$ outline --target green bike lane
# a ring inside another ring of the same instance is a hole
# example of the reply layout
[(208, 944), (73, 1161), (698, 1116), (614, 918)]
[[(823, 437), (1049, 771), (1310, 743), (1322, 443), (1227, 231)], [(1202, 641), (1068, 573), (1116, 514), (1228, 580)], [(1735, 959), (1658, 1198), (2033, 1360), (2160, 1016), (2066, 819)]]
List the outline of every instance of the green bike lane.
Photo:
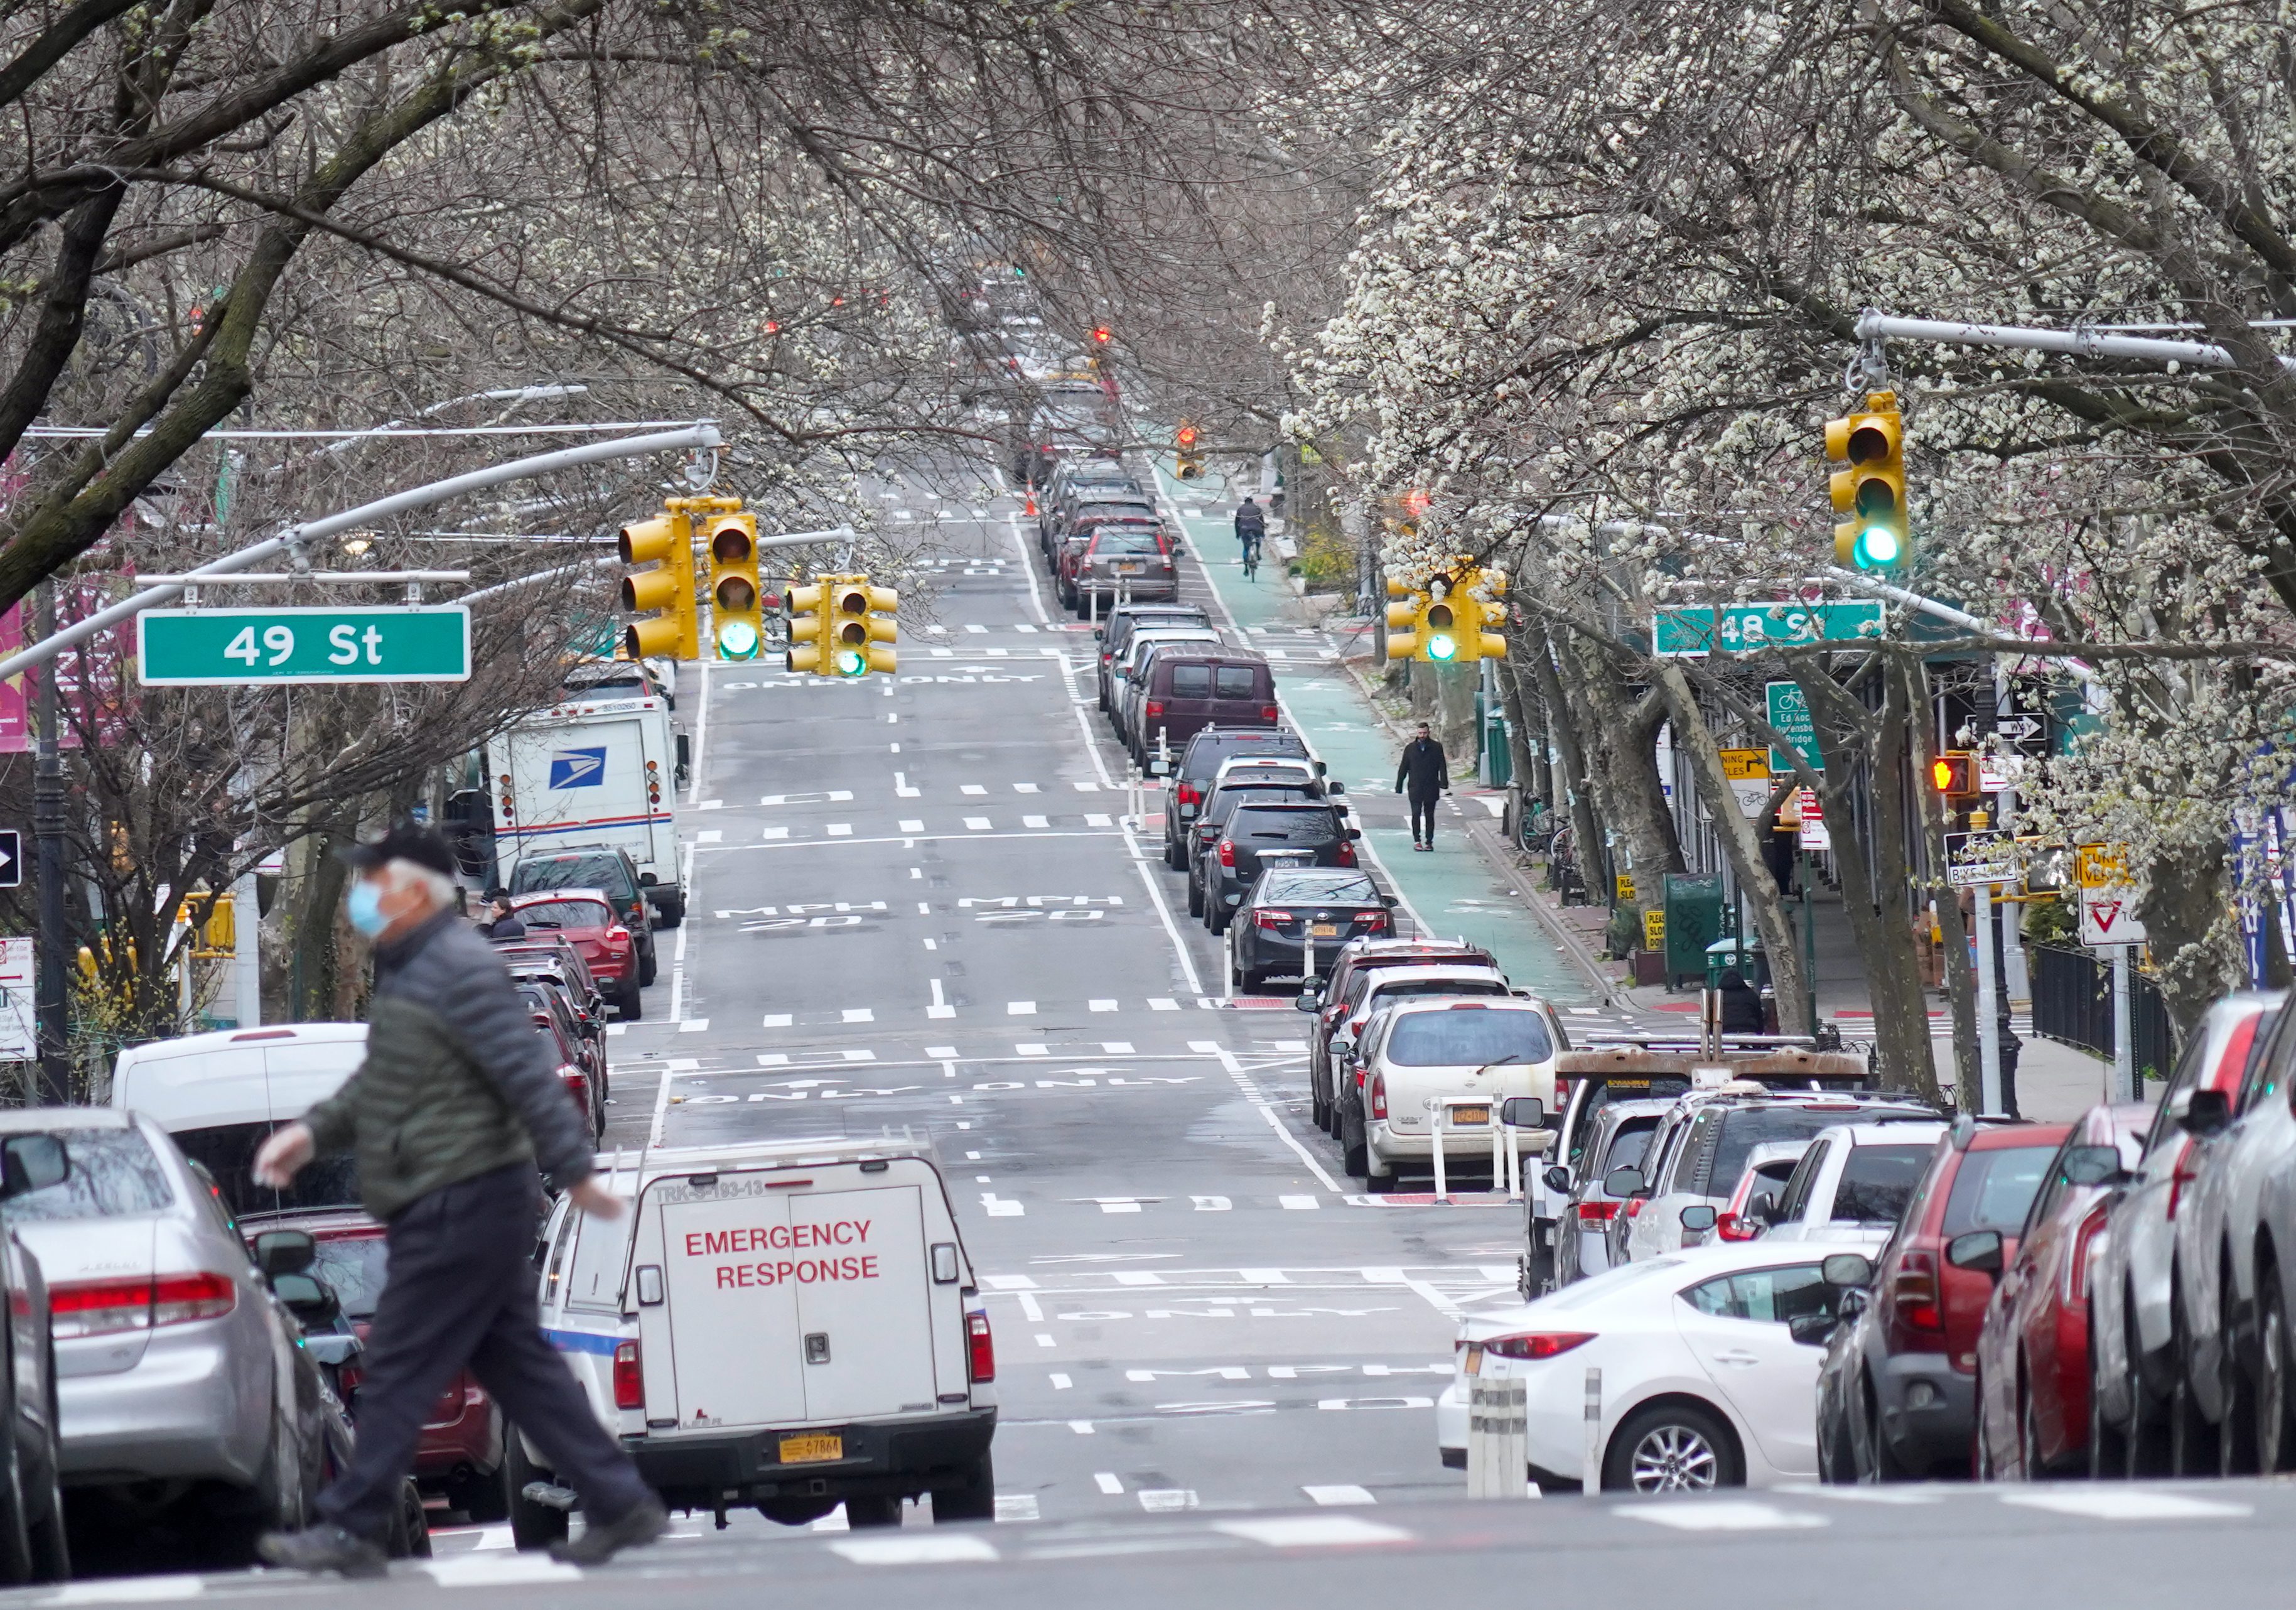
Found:
[[(1406, 809), (1393, 790), (1402, 741), (1383, 724), (1355, 675), (1341, 661), (1325, 656), (1332, 645), (1322, 634), (1286, 640), (1284, 634), (1315, 630), (1315, 621), (1277, 563), (1264, 561), (1255, 579), (1244, 578), (1226, 489), (1218, 478), (1183, 483), (1171, 475), (1168, 460), (1152, 460), (1163, 502), (1183, 530), (1216, 606), (1242, 639), (1271, 654), (1280, 704), (1292, 726), (1345, 785), (1364, 843), (1420, 932), (1464, 939), (1491, 951), (1515, 985), (1562, 1005), (1600, 1005), (1602, 996), (1480, 850), (1467, 838), (1448, 803), (1439, 810), (1435, 850), (1423, 852), (1412, 849)], [(1464, 790), (1453, 797), (1461, 813), (1487, 811), (1480, 797)]]

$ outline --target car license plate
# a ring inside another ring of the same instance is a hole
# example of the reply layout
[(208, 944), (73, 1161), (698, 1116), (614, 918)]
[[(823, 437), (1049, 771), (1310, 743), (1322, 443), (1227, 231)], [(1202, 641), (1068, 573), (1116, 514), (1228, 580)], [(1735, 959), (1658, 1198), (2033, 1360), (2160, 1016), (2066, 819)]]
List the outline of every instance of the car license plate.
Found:
[(1339, 931), (1336, 924), (1312, 924), (1310, 932), (1314, 937), (1322, 938), (1336, 937)]
[(841, 1434), (805, 1433), (782, 1436), (779, 1442), (779, 1461), (783, 1465), (836, 1460), (843, 1458)]
[(1454, 1127), (1488, 1127), (1491, 1112), (1488, 1105), (1461, 1106), (1451, 1108)]
[(1139, 574), (1144, 572), (1145, 568), (1144, 564), (1135, 563), (1119, 563), (1116, 568), (1118, 574)]
[(1471, 1377), (1479, 1376), (1484, 1351), (1479, 1345), (1471, 1343), (1466, 1349), (1464, 1373)]

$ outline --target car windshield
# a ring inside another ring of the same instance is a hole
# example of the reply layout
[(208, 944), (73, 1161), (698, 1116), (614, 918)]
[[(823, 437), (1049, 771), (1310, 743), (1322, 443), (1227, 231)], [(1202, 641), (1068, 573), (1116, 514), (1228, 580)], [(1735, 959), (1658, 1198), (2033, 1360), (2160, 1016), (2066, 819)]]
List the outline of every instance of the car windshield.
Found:
[(154, 1212), (169, 1206), (174, 1198), (166, 1171), (144, 1135), (134, 1127), (113, 1129), (62, 1129), (52, 1131), (63, 1146), (70, 1162), (66, 1177), (58, 1183), (11, 1198), (7, 1205), (7, 1217), (16, 1220), (65, 1221)]
[(369, 1318), (375, 1311), (387, 1271), (387, 1243), (380, 1229), (373, 1233), (319, 1239), (311, 1274), (335, 1291), (345, 1314), (356, 1319)]
[(1401, 1066), (1478, 1066), (1540, 1063), (1555, 1054), (1543, 1015), (1535, 1010), (1469, 1009), (1415, 1012), (1397, 1021), (1387, 1039), (1386, 1060)]
[(1301, 808), (1252, 806), (1240, 809), (1234, 816), (1232, 836), (1239, 840), (1288, 842), (1319, 842), (1330, 840), (1337, 834), (1337, 821), (1329, 807)]
[(1275, 874), (1268, 876), (1257, 902), (1263, 907), (1287, 904), (1355, 904), (1377, 905), (1381, 901), (1376, 888), (1368, 878), (1358, 875), (1318, 877), (1300, 874)]
[(1645, 1118), (1630, 1118), (1622, 1121), (1613, 1138), (1604, 1164), (1605, 1171), (1620, 1167), (1638, 1167), (1646, 1154), (1649, 1144), (1658, 1127), (1658, 1118), (1654, 1115)]
[(1831, 1220), (1874, 1224), (1895, 1224), (1901, 1216), (1934, 1150), (1931, 1144), (1857, 1145), (1851, 1148), (1835, 1194)]
[(1499, 980), (1430, 979), (1401, 982), (1377, 986), (1371, 998), (1381, 1004), (1406, 998), (1432, 997), (1502, 996), (1507, 994), (1507, 986)]
[(1947, 1240), (1973, 1230), (1990, 1228), (2013, 1235), (2021, 1228), (2056, 1151), (2054, 1145), (1966, 1152), (1961, 1161), (1947, 1205), (1942, 1231)]
[(567, 899), (558, 899), (516, 907), (513, 913), (517, 919), (530, 928), (602, 928), (611, 926), (612, 920), (611, 910), (603, 901)]
[(1114, 529), (1103, 527), (1097, 534), (1093, 550), (1095, 556), (1117, 554), (1132, 555), (1153, 555), (1160, 552), (1160, 544), (1154, 530), (1125, 526)]
[(1193, 745), (1184, 760), (1181, 776), (1191, 780), (1204, 780), (1216, 774), (1221, 762), (1246, 753), (1261, 753), (1289, 758), (1306, 759), (1303, 746), (1289, 734), (1271, 734), (1256, 741), (1238, 735), (1224, 735), (1219, 741)]
[(1718, 1126), (1719, 1136), (1704, 1194), (1726, 1198), (1736, 1188), (1752, 1149), (1760, 1143), (1805, 1140), (1815, 1137), (1819, 1130), (1843, 1121), (1840, 1109), (1813, 1112), (1799, 1105), (1780, 1105), (1734, 1109), (1725, 1113)]
[(576, 887), (598, 889), (617, 899), (628, 899), (635, 895), (619, 858), (608, 853), (562, 855), (521, 859), (514, 869), (510, 888), (513, 893), (550, 889)]
[(217, 1183), (224, 1203), (236, 1217), (359, 1206), (356, 1164), (348, 1151), (319, 1156), (297, 1173), (291, 1187), (283, 1190), (256, 1184), (251, 1172), (255, 1154), (277, 1126), (268, 1121), (173, 1130), (172, 1138), (189, 1158), (205, 1167)]

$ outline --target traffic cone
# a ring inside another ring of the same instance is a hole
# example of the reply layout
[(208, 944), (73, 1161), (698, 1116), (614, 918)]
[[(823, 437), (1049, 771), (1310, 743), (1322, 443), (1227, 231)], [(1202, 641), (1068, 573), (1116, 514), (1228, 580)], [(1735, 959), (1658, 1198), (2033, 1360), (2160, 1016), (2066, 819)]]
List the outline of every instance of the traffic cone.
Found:
[(1037, 514), (1036, 501), (1031, 494), (1025, 498), (1024, 515), (1032, 517)]

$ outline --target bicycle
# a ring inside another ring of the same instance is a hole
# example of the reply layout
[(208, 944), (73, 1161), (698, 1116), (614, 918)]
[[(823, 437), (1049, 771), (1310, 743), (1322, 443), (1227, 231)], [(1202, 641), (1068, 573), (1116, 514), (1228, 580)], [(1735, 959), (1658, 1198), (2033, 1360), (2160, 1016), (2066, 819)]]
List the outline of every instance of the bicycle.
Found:
[(1261, 542), (1259, 538), (1250, 538), (1242, 542), (1242, 567), (1244, 579), (1248, 580), (1256, 579), (1259, 559)]

